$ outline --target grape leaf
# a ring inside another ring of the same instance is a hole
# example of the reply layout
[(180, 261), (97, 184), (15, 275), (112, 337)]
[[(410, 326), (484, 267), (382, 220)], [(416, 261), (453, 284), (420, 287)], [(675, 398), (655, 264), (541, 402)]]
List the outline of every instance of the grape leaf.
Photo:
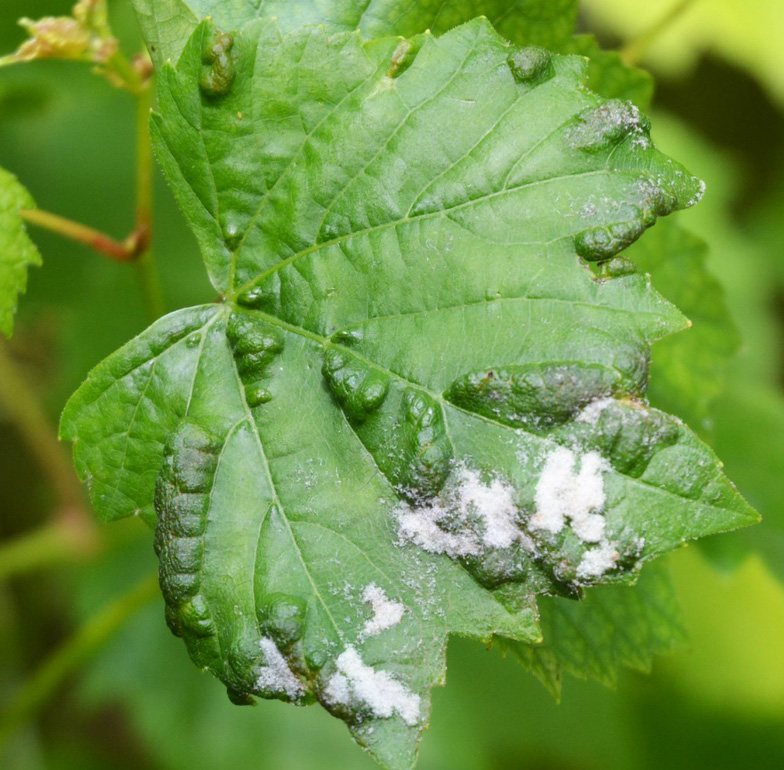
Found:
[(36, 247), (28, 237), (25, 226), (19, 214), (20, 210), (33, 208), (34, 204), (28, 192), (23, 188), (12, 174), (0, 168), (0, 332), (10, 337), (19, 296), (26, 290), (28, 267), (41, 265), (41, 257)]
[[(650, 145), (647, 121), (629, 104), (601, 99), (584, 88), (585, 60), (511, 47), (482, 19), (437, 38), (363, 40), (358, 34), (304, 29), (286, 36), (266, 18), (230, 37), (206, 21), (195, 30), (177, 66), (160, 72), (160, 112), (152, 121), (157, 154), (199, 241), (220, 304), (182, 310), (163, 319), (96, 368), (65, 409), (62, 425), (98, 512), (108, 520), (136, 513), (154, 524), (169, 626), (183, 637), (193, 660), (222, 679), (236, 703), (258, 696), (322, 705), (347, 722), (355, 738), (387, 767), (410, 767), (428, 712), (429, 688), (443, 679), (446, 634), (537, 642), (536, 593), (578, 594), (584, 585), (632, 581), (643, 563), (693, 538), (756, 521), (756, 515), (722, 476), (717, 458), (682, 423), (642, 403), (651, 342), (685, 325), (680, 313), (651, 289), (645, 276), (612, 258), (662, 215), (699, 199), (700, 183)], [(586, 262), (605, 263), (598, 280)]]
[(645, 672), (649, 671), (655, 654), (667, 652), (686, 639), (682, 615), (668, 569), (659, 562), (646, 567), (635, 586), (604, 586), (591, 589), (582, 601), (576, 602), (559, 597), (545, 597), (538, 602), (544, 642), (539, 645), (527, 645), (500, 639), (498, 644), (530, 669), (556, 697), (560, 697), (563, 671), (581, 678), (592, 677), (610, 687), (615, 687), (619, 668), (626, 667)]

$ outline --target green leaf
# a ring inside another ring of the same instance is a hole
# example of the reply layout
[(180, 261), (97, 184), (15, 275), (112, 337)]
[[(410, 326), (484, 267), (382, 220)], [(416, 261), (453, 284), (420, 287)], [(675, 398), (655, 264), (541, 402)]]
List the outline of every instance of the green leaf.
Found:
[(0, 168), (0, 331), (7, 336), (11, 336), (19, 296), (25, 292), (27, 283), (27, 271), (30, 266), (39, 266), (41, 262), (40, 254), (28, 236), (19, 212), (24, 209), (34, 208), (35, 204), (28, 193), (12, 174)]
[(641, 564), (694, 538), (753, 522), (757, 517), (722, 475), (717, 458), (681, 422), (645, 405), (643, 395), (651, 342), (685, 325), (680, 313), (651, 289), (645, 276), (612, 258), (664, 214), (698, 200), (700, 182), (652, 147), (646, 120), (627, 103), (603, 100), (584, 89), (585, 60), (511, 47), (480, 19), (441, 37), (375, 40), (310, 28), (286, 36), (263, 18), (230, 37), (206, 22), (197, 28), (177, 65), (160, 72), (160, 113), (152, 121), (157, 154), (199, 241), (211, 279), (224, 302), (168, 315), (97, 368), (66, 408), (61, 425), (99, 514), (109, 519), (137, 513), (154, 525), (169, 626), (183, 638), (194, 661), (224, 681), (235, 703), (254, 695), (322, 705), (347, 722), (355, 738), (388, 767), (410, 767), (429, 712), (429, 688), (443, 679), (446, 634), (538, 642), (534, 600), (538, 592), (576, 594), (586, 585), (634, 580)]
[(556, 697), (560, 697), (563, 672), (568, 672), (580, 678), (593, 677), (607, 686), (615, 687), (619, 670), (626, 667), (645, 672), (650, 670), (654, 655), (666, 652), (687, 639), (682, 614), (668, 570), (658, 563), (646, 568), (635, 586), (608, 586), (591, 589), (581, 602), (557, 597), (547, 597), (539, 601), (540, 617), (544, 641), (541, 645), (529, 645), (501, 640), (500, 647), (510, 653), (531, 670)]

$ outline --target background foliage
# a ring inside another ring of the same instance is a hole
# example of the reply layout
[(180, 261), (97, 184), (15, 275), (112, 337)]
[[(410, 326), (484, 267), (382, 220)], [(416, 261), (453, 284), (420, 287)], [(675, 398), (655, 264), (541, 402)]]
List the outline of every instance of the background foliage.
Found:
[[(781, 767), (784, 762), (784, 506), (778, 488), (784, 465), (784, 406), (781, 347), (784, 262), (780, 254), (783, 199), (781, 69), (770, 66), (768, 41), (784, 35), (784, 23), (772, 1), (745, 3), (741, 24), (698, 24), (701, 2), (676, 19), (651, 49), (653, 71), (667, 60), (654, 101), (654, 138), (664, 151), (684, 161), (709, 184), (703, 204), (675, 218), (708, 242), (680, 260), (669, 285), (688, 296), (690, 260), (704, 259), (722, 286), (741, 342), (722, 372), (712, 374), (715, 398), (698, 403), (674, 404), (675, 390), (653, 371), (653, 399), (685, 417), (710, 441), (725, 462), (727, 473), (765, 517), (763, 524), (670, 557), (690, 639), (672, 655), (657, 659), (652, 676), (622, 673), (616, 691), (567, 677), (560, 706), (533, 677), (497, 653), (458, 639), (449, 646), (449, 684), (434, 692), (434, 722), (423, 745), (420, 768), (608, 768)], [(48, 702), (37, 720), (10, 744), (0, 763), (8, 768), (214, 768), (243, 764), (259, 768), (371, 768), (374, 763), (346, 740), (342, 725), (321, 712), (265, 702), (254, 709), (236, 709), (210, 678), (198, 676), (163, 622), (158, 600), (141, 611)], [(132, 226), (133, 162), (133, 107), (127, 94), (108, 88), (84, 67), (71, 63), (41, 62), (0, 73), (0, 164), (22, 179), (40, 206), (120, 235)], [(10, 350), (54, 421), (88, 369), (146, 326), (144, 307), (127, 267), (105, 261), (70, 243), (35, 232), (46, 268), (33, 271)], [(156, 567), (146, 531), (133, 521), (100, 529), (100, 548), (88, 557), (0, 584), (0, 698), (5, 698), (71, 632)], [(9, 423), (0, 416), (0, 536), (9, 540), (49, 518), (53, 494)], [(156, 243), (168, 305), (179, 308), (212, 299), (194, 241), (164, 184), (156, 188)], [(583, 28), (602, 32), (609, 46), (620, 45), (655, 22), (674, 2), (648, 3), (644, 23), (635, 0), (593, 0), (584, 4)], [(69, 0), (6, 0), (0, 10), (0, 51), (11, 51), (21, 39), (16, 18), (69, 12)], [(141, 45), (127, 2), (112, 3), (117, 32), (131, 52)], [(734, 332), (725, 328), (711, 344), (733, 348)], [(683, 372), (693, 376), (700, 362), (689, 353)]]

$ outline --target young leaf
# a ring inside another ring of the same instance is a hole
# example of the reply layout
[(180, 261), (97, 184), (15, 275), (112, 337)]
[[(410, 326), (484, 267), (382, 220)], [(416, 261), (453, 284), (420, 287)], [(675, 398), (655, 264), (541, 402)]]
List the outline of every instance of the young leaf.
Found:
[(34, 204), (28, 192), (23, 188), (12, 174), (0, 168), (0, 332), (10, 337), (19, 296), (25, 291), (27, 283), (27, 271), (30, 266), (39, 266), (41, 262), (40, 254), (28, 236), (23, 222), (19, 214), (20, 210), (33, 208)]
[[(651, 342), (685, 325), (680, 313), (651, 289), (645, 277), (612, 258), (662, 215), (698, 200), (700, 183), (650, 144), (647, 122), (631, 104), (602, 100), (583, 87), (585, 60), (510, 46), (483, 20), (474, 21), (441, 37), (363, 39), (309, 28), (285, 36), (266, 18), (230, 36), (203, 22), (190, 39), (176, 68), (168, 65), (160, 72), (160, 111), (152, 123), (159, 159), (196, 234), (222, 304), (181, 311), (163, 319), (97, 368), (67, 406), (62, 425), (99, 514), (111, 519), (137, 512), (154, 523), (168, 623), (183, 638), (194, 661), (223, 680), (236, 703), (256, 695), (306, 703), (316, 700), (347, 722), (354, 736), (388, 767), (410, 767), (428, 712), (429, 687), (443, 679), (443, 651), (447, 633), (538, 641), (534, 604), (538, 592), (577, 594), (584, 585), (632, 580), (642, 563), (693, 538), (753, 522), (757, 517), (723, 476), (717, 459), (682, 423), (642, 403)], [(603, 263), (600, 281), (586, 263)]]

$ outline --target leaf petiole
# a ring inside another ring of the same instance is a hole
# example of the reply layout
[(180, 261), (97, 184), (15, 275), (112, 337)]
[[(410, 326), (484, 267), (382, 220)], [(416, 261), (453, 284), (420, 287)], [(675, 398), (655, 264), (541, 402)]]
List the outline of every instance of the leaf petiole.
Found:
[(117, 241), (110, 236), (98, 230), (58, 215), (38, 209), (29, 209), (20, 211), (20, 216), (27, 222), (60, 235), (69, 239), (85, 244), (104, 256), (116, 261), (126, 263), (136, 261), (147, 247), (149, 236), (148, 232), (137, 228), (123, 241)]

